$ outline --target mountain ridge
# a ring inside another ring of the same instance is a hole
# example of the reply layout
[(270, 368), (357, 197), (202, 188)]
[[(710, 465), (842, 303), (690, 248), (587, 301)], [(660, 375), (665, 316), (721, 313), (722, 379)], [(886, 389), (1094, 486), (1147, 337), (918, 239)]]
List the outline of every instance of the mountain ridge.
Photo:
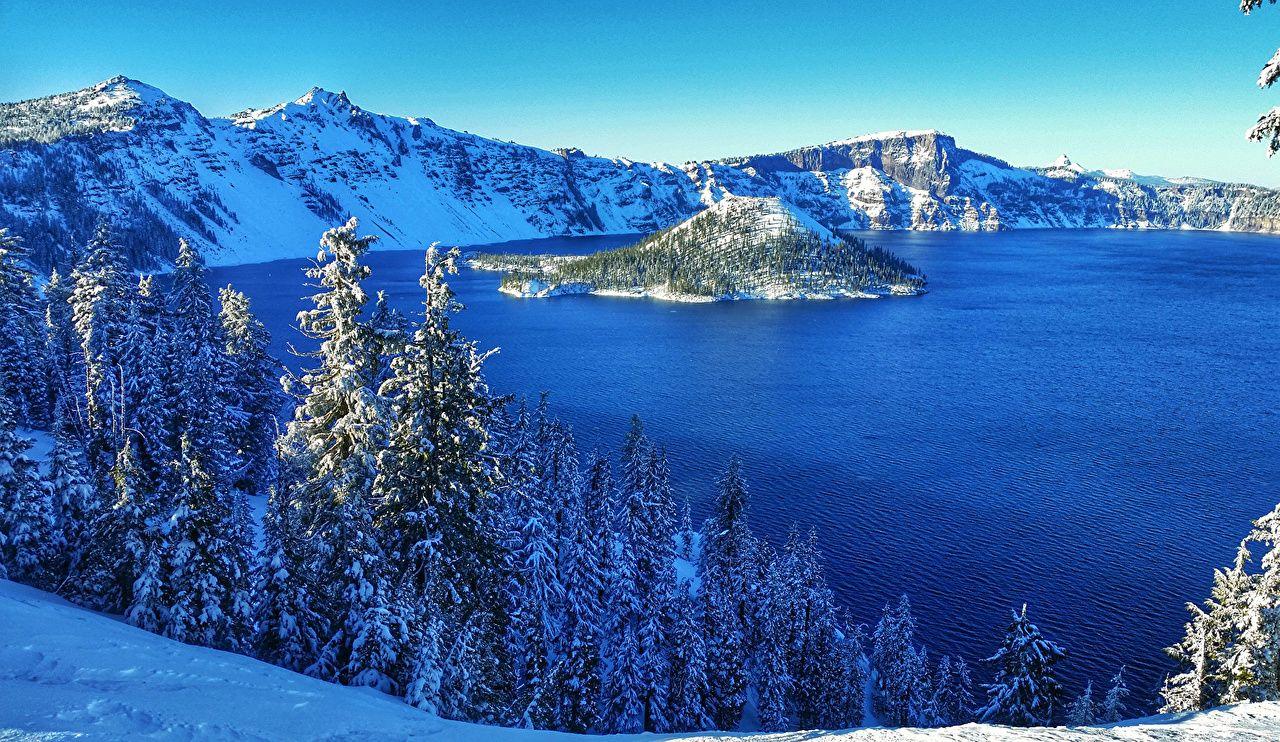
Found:
[(876, 133), (769, 154), (675, 163), (592, 156), (573, 148), (548, 150), (451, 130), (425, 117), (387, 116), (362, 109), (345, 94), (315, 87), (296, 99), (214, 118), (150, 85), (120, 75), (78, 91), (0, 105), (0, 222), (27, 240), (41, 268), (68, 262), (71, 246), (84, 243), (100, 215), (110, 216), (129, 259), (142, 267), (170, 261), (179, 235), (197, 244), (216, 265), (310, 255), (320, 231), (353, 214), (389, 248), (411, 249), (436, 240), (463, 245), (567, 235), (651, 232), (676, 224), (728, 195), (780, 198), (831, 230), (985, 230), (1057, 227), (1183, 228), (1273, 232), (1280, 230), (1280, 192), (1252, 185), (1064, 167), (1020, 168), (991, 155), (964, 149), (949, 135), (934, 129)]

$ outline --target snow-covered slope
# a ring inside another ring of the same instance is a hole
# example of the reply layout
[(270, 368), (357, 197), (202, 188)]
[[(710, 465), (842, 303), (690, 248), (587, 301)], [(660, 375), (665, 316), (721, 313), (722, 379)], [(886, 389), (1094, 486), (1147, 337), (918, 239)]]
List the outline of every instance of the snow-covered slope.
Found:
[(434, 240), (470, 244), (546, 236), (649, 232), (675, 224), (728, 195), (779, 197), (831, 229), (989, 229), (1027, 227), (1139, 227), (1280, 230), (1280, 195), (1268, 189), (1190, 179), (1173, 180), (1060, 168), (1017, 168), (992, 157), (959, 148), (952, 137), (932, 130), (885, 132), (782, 153), (675, 165), (586, 156), (580, 150), (544, 150), (448, 130), (427, 119), (386, 116), (364, 111), (342, 94), (314, 89), (294, 101), (209, 119), (189, 105), (143, 83), (118, 76), (83, 90), (0, 106), (0, 222), (26, 238), (47, 267), (68, 244), (83, 242), (100, 212), (123, 219), (121, 238), (136, 261), (169, 258), (177, 234), (196, 240), (215, 264), (309, 255), (320, 232), (349, 213), (361, 217), (366, 228), (384, 236), (383, 248), (415, 248)]
[(631, 246), (580, 257), (541, 255), (477, 255), (470, 260), (471, 267), (508, 272), (500, 287), (504, 292), (529, 299), (577, 293), (645, 297), (682, 301), (872, 298), (885, 295), (914, 295), (922, 293), (923, 280), (916, 269), (886, 252), (869, 249), (859, 241), (844, 238), (776, 197), (726, 196), (709, 207), (673, 227), (650, 236)]
[[(0, 740), (55, 740), (196, 739), (223, 740), (393, 740), (426, 738), (466, 742), (550, 742), (583, 738), (570, 735), (484, 727), (436, 719), (376, 691), (335, 686), (234, 654), (184, 645), (73, 606), (49, 594), (0, 579)], [(974, 742), (1030, 739), (1046, 741), (1102, 740), (1218, 740), (1280, 740), (1280, 703), (1242, 705), (1181, 719), (1157, 717), (1108, 728), (1019, 730), (979, 725), (927, 731), (870, 729), (847, 732), (764, 735), (752, 738), (779, 740), (846, 740), (850, 742), (882, 742), (929, 739)], [(734, 735), (677, 735), (672, 738), (713, 739)], [(631, 739), (656, 739), (653, 734)]]

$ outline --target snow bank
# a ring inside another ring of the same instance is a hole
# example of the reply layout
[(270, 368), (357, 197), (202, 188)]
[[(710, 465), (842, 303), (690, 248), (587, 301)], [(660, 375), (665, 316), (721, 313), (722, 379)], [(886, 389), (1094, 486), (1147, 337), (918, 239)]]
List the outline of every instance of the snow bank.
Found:
[[(47, 593), (0, 579), (0, 740), (88, 740), (151, 739), (276, 740), (280, 739), (391, 740), (428, 737), (465, 742), (551, 742), (581, 738), (571, 735), (495, 728), (439, 720), (375, 691), (335, 686), (238, 655), (180, 644), (69, 604)], [(749, 736), (753, 739), (795, 742), (818, 739), (847, 742), (895, 742), (899, 740), (950, 740), (968, 742), (1107, 740), (1159, 740), (1166, 742), (1210, 740), (1272, 741), (1280, 739), (1280, 703), (1245, 704), (1183, 717), (1154, 717), (1107, 728), (1021, 730), (972, 724), (945, 730), (898, 730), (870, 729), (832, 733), (814, 732)], [(642, 735), (628, 738), (708, 740), (740, 736), (697, 734), (665, 737)]]

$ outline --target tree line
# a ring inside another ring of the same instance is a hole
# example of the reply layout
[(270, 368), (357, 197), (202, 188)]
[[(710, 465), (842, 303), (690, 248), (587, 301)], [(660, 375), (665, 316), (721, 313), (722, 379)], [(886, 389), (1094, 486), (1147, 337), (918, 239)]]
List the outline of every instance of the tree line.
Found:
[[(827, 587), (817, 534), (794, 532), (776, 549), (751, 531), (748, 489), (738, 459), (727, 462), (708, 519), (697, 528), (675, 498), (665, 452), (635, 419), (616, 459), (578, 449), (571, 428), (551, 414), (545, 396), (533, 406), (493, 394), (483, 378), (486, 354), (451, 325), (460, 307), (448, 285), (458, 252), (426, 251), (420, 315), (411, 319), (365, 291), (363, 256), (373, 242), (353, 220), (324, 234), (318, 259), (305, 272), (315, 292), (296, 324), (316, 344), (300, 374), (285, 374), (268, 352), (270, 337), (244, 295), (227, 286), (214, 299), (201, 255), (183, 242), (166, 281), (132, 273), (103, 224), (65, 276), (56, 270), (39, 290), (20, 240), (0, 234), (0, 571), (179, 641), (233, 651), (335, 683), (376, 688), (448, 719), (588, 733), (853, 727), (868, 722), (936, 728), (979, 719), (1026, 726), (1062, 719), (1067, 707), (1055, 668), (1066, 654), (1021, 613), (1014, 613), (981, 703), (967, 663), (958, 658), (929, 659), (906, 597), (889, 605), (871, 631), (849, 620)], [(42, 467), (18, 427), (51, 431), (52, 447)], [(1098, 719), (1088, 693), (1072, 707), (1071, 720), (1085, 724)], [(1118, 717), (1123, 705), (1122, 672), (1108, 699), (1104, 714)]]

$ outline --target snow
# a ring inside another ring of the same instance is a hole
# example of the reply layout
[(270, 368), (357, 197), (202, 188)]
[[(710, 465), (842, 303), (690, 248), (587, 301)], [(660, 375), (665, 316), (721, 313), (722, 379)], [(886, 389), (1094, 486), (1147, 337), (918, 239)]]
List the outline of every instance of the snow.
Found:
[(842, 146), (872, 141), (879, 141), (895, 139), (914, 139), (947, 135), (934, 129), (924, 129), (922, 130), (906, 130), (886, 131), (861, 135), (828, 143), (826, 146)]
[[(78, 91), (0, 106), (0, 141), (31, 142), (36, 146), (0, 146), (0, 165), (15, 181), (37, 183), (40, 172), (56, 161), (81, 188), (75, 208), (109, 213), (123, 209), (122, 193), (141, 199), (157, 221), (194, 242), (214, 266), (312, 256), (318, 236), (349, 213), (360, 218), (364, 229), (381, 236), (377, 249), (419, 249), (433, 241), (469, 245), (564, 235), (646, 233), (664, 229), (731, 197), (778, 197), (814, 223), (838, 228), (922, 230), (1125, 226), (1140, 211), (1152, 227), (1270, 229), (1280, 208), (1280, 193), (1251, 186), (1222, 187), (1205, 180), (1135, 175), (1126, 171), (1088, 171), (1063, 157), (1049, 168), (1021, 168), (957, 147), (952, 138), (932, 129), (879, 132), (783, 154), (714, 162), (650, 163), (544, 150), (446, 129), (425, 118), (382, 115), (361, 109), (345, 95), (316, 87), (295, 99), (222, 118), (206, 118), (189, 105), (137, 80), (118, 77)], [(86, 222), (86, 213), (62, 213), (50, 199), (17, 197), (0, 205), (15, 225)], [(874, 158), (857, 155), (870, 141), (883, 151)], [(815, 163), (797, 171), (796, 162)]]
[[(320, 739), (343, 740), (435, 738), (459, 742), (554, 742), (581, 738), (572, 735), (486, 727), (437, 719), (377, 691), (336, 686), (234, 654), (181, 644), (67, 603), (54, 596), (13, 582), (0, 581), (0, 740), (38, 740), (201, 739), (214, 740)], [(1154, 740), (1194, 742), (1231, 739), (1246, 742), (1280, 739), (1280, 703), (1244, 704), (1194, 715), (1153, 717), (1104, 728), (1021, 730), (974, 724), (942, 730), (865, 730), (764, 735), (705, 734), (621, 737), (612, 739), (670, 739), (709, 740), (741, 737), (772, 741), (828, 740), (846, 742), (896, 742), (904, 740), (950, 740), (958, 742)]]

